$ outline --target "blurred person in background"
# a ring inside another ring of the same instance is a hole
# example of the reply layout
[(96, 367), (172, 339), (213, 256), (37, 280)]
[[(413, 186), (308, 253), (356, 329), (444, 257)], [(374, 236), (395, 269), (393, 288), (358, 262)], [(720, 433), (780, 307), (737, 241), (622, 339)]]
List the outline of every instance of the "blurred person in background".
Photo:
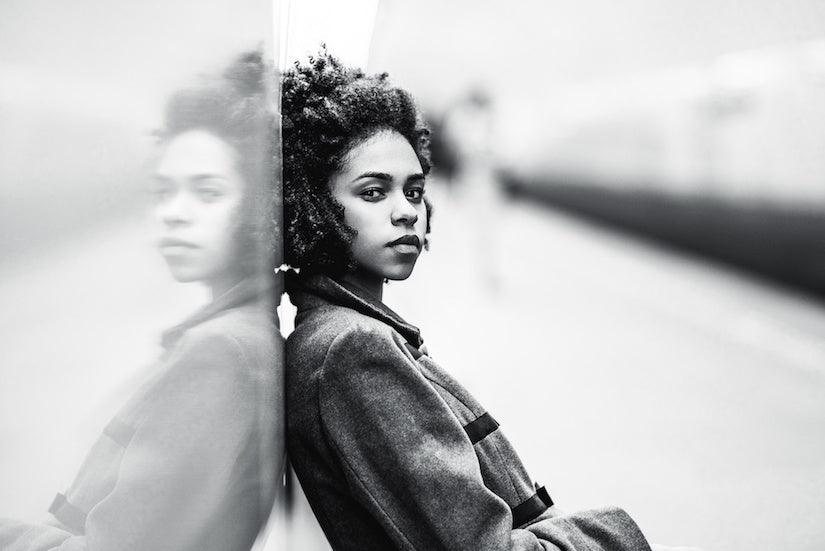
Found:
[(643, 534), (629, 515), (617, 507), (564, 515), (555, 508), (547, 491), (532, 481), (518, 455), (492, 417), (461, 384), (428, 357), (419, 331), (382, 303), (384, 282), (409, 278), (430, 232), (431, 209), (425, 195), (425, 178), (429, 171), (428, 134), (410, 95), (389, 83), (385, 74), (370, 77), (357, 69), (347, 68), (324, 50), (306, 64), (299, 63), (282, 77), (285, 240), (285, 261), (298, 271), (288, 274), (286, 288), (297, 309), (296, 328), (287, 341), (287, 440), (291, 462), (310, 503), (333, 549), (434, 549), (489, 550), (495, 549), (650, 550)]
[(52, 516), (40, 525), (0, 520), (0, 550), (82, 549), (107, 550), (246, 550), (252, 547), (273, 506), (284, 467), (281, 370), (283, 354), (274, 301), (279, 292), (273, 270), (280, 254), (275, 208), (280, 201), (273, 177), (277, 150), (275, 119), (269, 105), (270, 68), (258, 51), (241, 55), (222, 75), (173, 95), (167, 106), (165, 126), (159, 134), (162, 149), (155, 168), (153, 195), (158, 249), (178, 282), (196, 282), (208, 287), (212, 302), (162, 335), (163, 354), (140, 387), (104, 429), (68, 490), (57, 495), (49, 510)]
[(449, 161), (451, 184), (460, 204), (465, 207), (472, 217), (486, 222), (474, 227), (472, 248), (477, 272), (488, 295), (495, 296), (501, 288), (502, 275), (498, 272), (502, 267), (499, 239), (500, 228), (498, 223), (504, 198), (501, 187), (496, 175), (496, 159), (492, 139), (494, 130), (493, 119), (493, 102), (491, 96), (481, 86), (471, 89), (448, 108), (439, 124), (440, 142), (446, 150)]

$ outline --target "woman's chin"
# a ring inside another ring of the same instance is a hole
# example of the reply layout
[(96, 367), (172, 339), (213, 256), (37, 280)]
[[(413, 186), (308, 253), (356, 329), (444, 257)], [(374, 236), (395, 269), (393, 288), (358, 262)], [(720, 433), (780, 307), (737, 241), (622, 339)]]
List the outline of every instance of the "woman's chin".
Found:
[(414, 269), (414, 264), (407, 266), (402, 266), (392, 270), (384, 274), (384, 277), (389, 280), (397, 281), (401, 281), (405, 280), (411, 276)]
[(203, 274), (198, 270), (190, 266), (184, 266), (172, 264), (170, 263), (168, 266), (170, 274), (175, 281), (179, 283), (191, 283), (200, 281), (204, 279)]
[(355, 279), (366, 282), (373, 281), (384, 281), (386, 280), (399, 281), (405, 280), (411, 276), (415, 266), (415, 262), (388, 262), (380, 264), (359, 264), (354, 273)]

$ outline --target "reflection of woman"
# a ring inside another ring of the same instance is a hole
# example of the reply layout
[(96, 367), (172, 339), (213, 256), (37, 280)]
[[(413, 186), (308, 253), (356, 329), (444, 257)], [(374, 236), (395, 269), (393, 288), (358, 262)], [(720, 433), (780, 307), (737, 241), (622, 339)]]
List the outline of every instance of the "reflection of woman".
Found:
[(0, 549), (198, 550), (249, 550), (269, 513), (282, 468), (279, 368), (282, 352), (273, 306), (272, 256), (257, 245), (272, 243), (270, 174), (273, 148), (272, 118), (266, 108), (265, 66), (258, 54), (249, 54), (237, 61), (220, 80), (176, 95), (168, 106), (166, 127), (162, 135), (163, 151), (156, 168), (154, 213), (159, 226), (159, 248), (176, 280), (201, 282), (211, 290), (212, 302), (163, 336), (164, 353), (155, 371), (105, 428), (69, 489), (56, 498), (50, 509), (55, 521), (45, 525), (0, 524)]
[(288, 279), (287, 288), (298, 309), (296, 328), (287, 341), (287, 373), (288, 447), (295, 470), (319, 521), (334, 549), (476, 549), (646, 550), (650, 547), (634, 522), (623, 510), (612, 508), (561, 516), (553, 507), (548, 493), (535, 485), (494, 419), (459, 383), (426, 356), (419, 331), (381, 303), (383, 281), (405, 279), (411, 274), (429, 230), (430, 210), (423, 191), (428, 168), (426, 137), (410, 97), (380, 76), (370, 77), (344, 67), (324, 52), (320, 56), (284, 75), (283, 86), (286, 261), (301, 271)]

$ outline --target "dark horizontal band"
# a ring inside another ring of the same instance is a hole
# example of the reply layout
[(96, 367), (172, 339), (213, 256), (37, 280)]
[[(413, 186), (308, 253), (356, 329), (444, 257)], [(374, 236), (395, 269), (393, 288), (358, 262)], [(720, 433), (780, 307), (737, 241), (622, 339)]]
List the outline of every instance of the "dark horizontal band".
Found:
[(58, 493), (49, 508), (49, 512), (63, 524), (71, 529), (77, 534), (85, 534), (86, 513), (79, 508), (70, 503), (63, 494)]
[(406, 347), (411, 354), (412, 354), (413, 358), (417, 360), (423, 355), (424, 355), (422, 351), (408, 343), (405, 342)]
[(103, 432), (120, 445), (126, 448), (135, 432), (135, 428), (132, 426), (121, 421), (117, 418), (113, 418), (105, 428)]
[(553, 504), (552, 500), (544, 486), (538, 488), (535, 494), (523, 502), (512, 509), (513, 523), (514, 528), (521, 526), (533, 520), (546, 511)]
[(499, 425), (495, 419), (488, 413), (485, 413), (463, 427), (473, 445), (485, 438), (499, 427)]

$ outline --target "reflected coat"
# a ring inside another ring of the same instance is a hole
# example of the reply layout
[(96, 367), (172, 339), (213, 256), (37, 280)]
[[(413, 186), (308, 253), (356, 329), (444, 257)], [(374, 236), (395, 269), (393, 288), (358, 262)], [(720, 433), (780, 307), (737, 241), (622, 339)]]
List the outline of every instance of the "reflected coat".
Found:
[(246, 280), (183, 323), (163, 335), (165, 351), (151, 376), (108, 424), (88, 454), (78, 474), (66, 492), (57, 495), (49, 511), (55, 519), (47, 524), (30, 525), (0, 520), (0, 549), (17, 551), (58, 550), (191, 550), (248, 551), (269, 514), (283, 467), (282, 389), (280, 382), (282, 342), (271, 306), (272, 287), (267, 282)]

